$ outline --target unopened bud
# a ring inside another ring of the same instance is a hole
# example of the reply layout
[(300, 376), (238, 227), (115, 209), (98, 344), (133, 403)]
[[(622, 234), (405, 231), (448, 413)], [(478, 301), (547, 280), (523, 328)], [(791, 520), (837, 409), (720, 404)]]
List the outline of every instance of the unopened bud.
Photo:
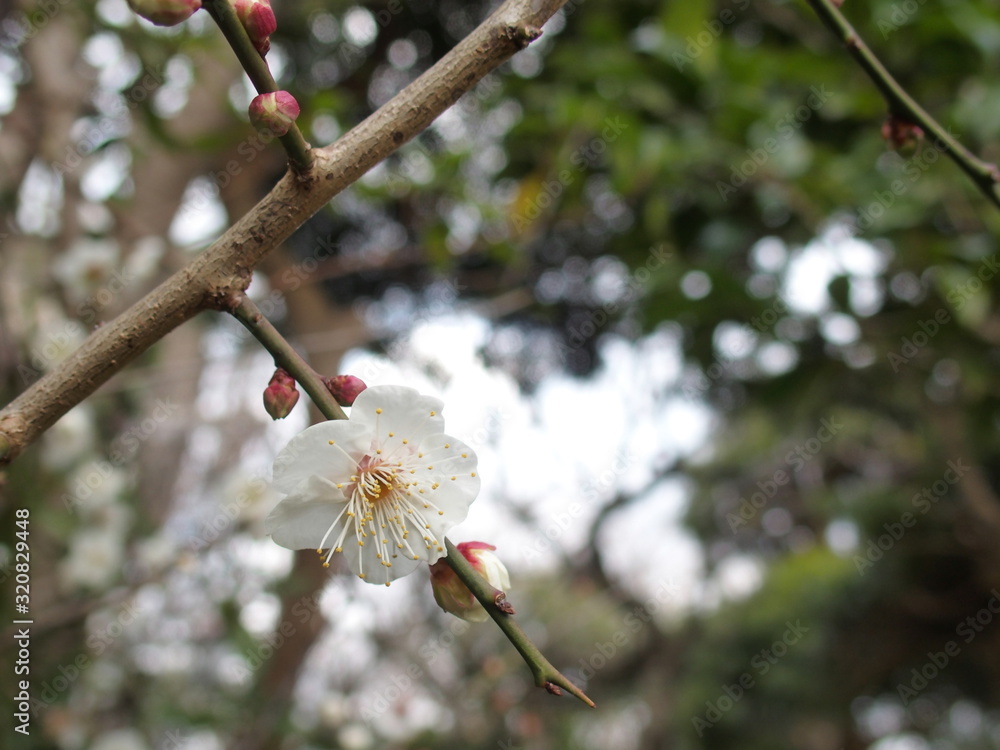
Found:
[(249, 114), (252, 123), (260, 130), (267, 130), (277, 136), (284, 136), (290, 129), (300, 113), (299, 105), (293, 96), (285, 90), (257, 95), (252, 101), (249, 107)]
[(201, 0), (128, 0), (128, 4), (135, 13), (157, 25), (164, 26), (173, 26), (184, 21), (202, 6)]
[(884, 122), (881, 129), (881, 135), (893, 150), (908, 152), (913, 151), (922, 141), (924, 137), (924, 131), (920, 126), (891, 113)]
[(269, 37), (277, 28), (276, 18), (268, 0), (233, 0), (233, 7), (238, 17), (255, 47), (262, 56), (266, 55), (270, 47)]
[(351, 406), (358, 395), (367, 388), (366, 384), (359, 378), (349, 375), (339, 375), (332, 377), (326, 377), (322, 378), (323, 383), (341, 406)]
[[(465, 584), (461, 581), (444, 558), (430, 565), (432, 588), (435, 600), (442, 609), (467, 621), (480, 622), (487, 620), (489, 615)], [(465, 542), (457, 545), (458, 550), (472, 566), (493, 588), (506, 592), (510, 586), (509, 574), (505, 566), (493, 552), (497, 547), (483, 542)]]
[(282, 368), (278, 368), (275, 372), (263, 394), (264, 407), (268, 414), (275, 420), (284, 418), (289, 414), (299, 399), (299, 394), (295, 381), (289, 373)]

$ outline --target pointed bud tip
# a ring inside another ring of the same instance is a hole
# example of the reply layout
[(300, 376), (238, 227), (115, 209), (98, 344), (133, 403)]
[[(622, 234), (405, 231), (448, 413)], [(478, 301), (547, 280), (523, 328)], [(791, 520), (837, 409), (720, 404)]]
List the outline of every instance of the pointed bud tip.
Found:
[(276, 18), (268, 0), (233, 0), (233, 7), (238, 17), (255, 47), (262, 56), (266, 55), (270, 47), (269, 36), (277, 30)]
[(275, 372), (263, 394), (263, 399), (265, 410), (274, 420), (283, 419), (291, 412), (298, 400), (300, 395), (296, 387), (295, 381), (289, 373), (282, 368), (278, 368)]
[(338, 375), (331, 377), (326, 377), (322, 378), (323, 383), (341, 406), (351, 406), (359, 394), (367, 388), (366, 384), (359, 378), (351, 375)]
[(288, 91), (278, 91), (257, 95), (251, 102), (249, 109), (249, 115), (252, 122), (258, 130), (267, 130), (279, 137), (287, 134), (300, 113), (300, 108), (294, 97)]

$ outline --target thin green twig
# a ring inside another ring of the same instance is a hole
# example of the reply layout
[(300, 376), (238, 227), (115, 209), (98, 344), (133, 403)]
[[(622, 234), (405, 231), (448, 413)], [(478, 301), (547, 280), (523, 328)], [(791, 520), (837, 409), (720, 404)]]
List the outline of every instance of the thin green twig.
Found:
[[(254, 46), (229, 0), (205, 0), (203, 6), (216, 22), (238, 59), (258, 93), (269, 93), (277, 91), (278, 87), (265, 60)], [(297, 125), (293, 123), (289, 131), (280, 140), (288, 155), (293, 169), (300, 174), (309, 170), (313, 161), (309, 146)]]
[(348, 419), (346, 415), (322, 381), (320, 377), (266, 318), (256, 305), (244, 294), (232, 311), (233, 316), (256, 338), (273, 357), (276, 365), (288, 371), (303, 388), (323, 415), (330, 419)]
[(445, 560), (483, 606), (528, 665), (534, 676), (536, 685), (543, 687), (551, 693), (560, 696), (562, 688), (592, 707), (596, 705), (589, 697), (553, 666), (530, 640), (511, 615), (506, 613), (505, 609), (498, 605), (500, 598), (497, 591), (485, 579), (480, 576), (450, 540), (446, 539), (447, 556)]
[(996, 191), (1000, 180), (1000, 171), (996, 165), (980, 159), (963, 146), (951, 133), (913, 99), (884, 66), (862, 39), (844, 15), (834, 0), (806, 0), (824, 23), (845, 45), (850, 53), (873, 82), (886, 100), (890, 113), (922, 127), (933, 139), (935, 145), (951, 157), (992, 203), (1000, 207), (1000, 194)]

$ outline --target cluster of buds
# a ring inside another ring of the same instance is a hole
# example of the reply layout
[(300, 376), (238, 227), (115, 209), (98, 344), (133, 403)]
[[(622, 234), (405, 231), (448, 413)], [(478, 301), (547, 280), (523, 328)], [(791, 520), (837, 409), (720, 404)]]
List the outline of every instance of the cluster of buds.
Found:
[(253, 45), (262, 56), (266, 55), (270, 47), (269, 37), (277, 28), (276, 18), (268, 0), (232, 0), (233, 6), (237, 16), (244, 27)]
[(289, 414), (299, 399), (299, 395), (294, 378), (285, 369), (277, 368), (263, 394), (264, 407), (268, 414), (275, 420), (284, 418)]
[(884, 140), (895, 150), (909, 152), (918, 146), (922, 141), (925, 135), (923, 129), (918, 125), (894, 114), (890, 114), (884, 122), (881, 129), (881, 134)]
[(202, 7), (202, 0), (128, 0), (129, 5), (135, 13), (157, 25), (164, 26), (173, 26), (186, 20)]
[(359, 378), (349, 375), (339, 375), (332, 377), (323, 377), (322, 381), (332, 395), (341, 406), (352, 406), (355, 400), (360, 393), (366, 389), (366, 384)]
[[(463, 619), (473, 622), (481, 622), (487, 620), (489, 615), (467, 586), (463, 583), (444, 558), (429, 566), (434, 599), (442, 609)], [(463, 542), (457, 545), (457, 549), (480, 575), (495, 589), (505, 593), (510, 587), (509, 573), (499, 558), (494, 553), (496, 547), (483, 542)]]
[(287, 134), (300, 113), (299, 105), (293, 96), (285, 90), (257, 95), (251, 102), (249, 109), (250, 120), (258, 130), (265, 131), (279, 137)]

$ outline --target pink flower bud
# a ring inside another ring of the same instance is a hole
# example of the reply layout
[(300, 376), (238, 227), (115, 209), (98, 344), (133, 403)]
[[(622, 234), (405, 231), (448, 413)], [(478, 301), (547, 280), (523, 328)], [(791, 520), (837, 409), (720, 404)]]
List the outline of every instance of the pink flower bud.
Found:
[(180, 23), (188, 18), (202, 6), (201, 0), (128, 0), (129, 5), (135, 13), (160, 26), (172, 26)]
[(884, 122), (881, 129), (882, 136), (893, 150), (908, 152), (914, 150), (924, 138), (924, 132), (921, 127), (896, 115), (890, 114)]
[[(431, 579), (434, 598), (442, 609), (463, 619), (474, 622), (484, 622), (489, 616), (486, 611), (444, 559), (440, 559), (430, 566)], [(456, 545), (459, 551), (473, 567), (493, 588), (506, 592), (510, 586), (509, 574), (502, 562), (493, 552), (497, 547), (483, 542), (466, 542)]]
[(282, 368), (278, 368), (275, 372), (263, 394), (264, 407), (267, 412), (274, 420), (281, 419), (287, 416), (298, 401), (300, 395), (296, 387), (296, 382), (289, 373)]
[(270, 47), (269, 37), (277, 28), (276, 18), (268, 0), (233, 0), (233, 5), (237, 16), (243, 25), (255, 47), (261, 55), (265, 56)]
[(288, 132), (300, 113), (299, 105), (293, 96), (285, 90), (257, 95), (252, 101), (249, 107), (249, 113), (251, 121), (259, 130), (266, 130), (277, 136), (283, 136)]
[(367, 388), (366, 384), (360, 379), (354, 376), (348, 375), (340, 375), (332, 377), (326, 377), (322, 378), (323, 383), (341, 406), (351, 406), (358, 395)]

